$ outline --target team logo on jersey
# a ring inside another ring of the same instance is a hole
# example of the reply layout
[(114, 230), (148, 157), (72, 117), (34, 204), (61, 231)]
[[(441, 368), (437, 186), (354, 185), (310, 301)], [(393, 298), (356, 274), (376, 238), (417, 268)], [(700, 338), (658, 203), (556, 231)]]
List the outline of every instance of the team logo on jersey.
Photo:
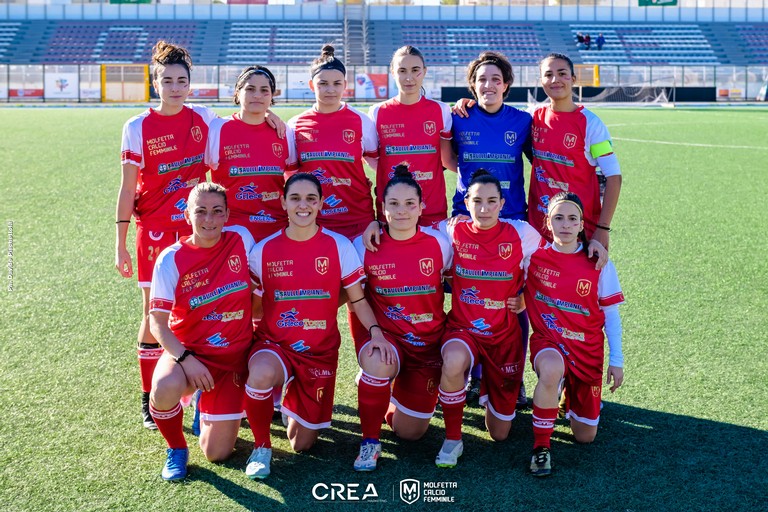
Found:
[(586, 279), (580, 279), (577, 283), (576, 290), (579, 295), (584, 297), (590, 294), (592, 282)]
[(283, 155), (283, 148), (282, 144), (278, 143), (273, 143), (272, 145), (272, 149), (273, 153), (276, 157), (281, 158)]
[(513, 146), (516, 141), (516, 132), (510, 131), (508, 131), (504, 133), (504, 139), (506, 144), (510, 146)]
[(226, 338), (222, 337), (220, 332), (218, 332), (211, 336), (206, 339), (210, 345), (218, 347), (226, 347), (230, 344), (226, 340)]
[(195, 142), (201, 142), (201, 141), (203, 137), (202, 132), (199, 126), (193, 126), (191, 130), (191, 134)]
[(320, 403), (323, 401), (324, 393), (324, 387), (321, 387), (317, 389), (316, 394), (317, 402)]
[(424, 258), (419, 261), (419, 268), (422, 274), (426, 276), (431, 276), (434, 271), (434, 264), (432, 258)]
[(346, 143), (351, 144), (355, 141), (355, 134), (354, 130), (348, 129), (346, 129), (342, 131), (343, 139)]
[(563, 143), (566, 148), (571, 149), (576, 145), (577, 140), (577, 136), (573, 134), (569, 133), (566, 133), (564, 137)]
[(310, 350), (311, 347), (305, 345), (305, 344), (304, 340), (297, 340), (299, 341), (293, 343), (289, 345), (291, 349), (295, 350), (294, 351), (299, 353), (304, 352)]
[(427, 382), (426, 387), (427, 391), (430, 395), (434, 395), (437, 390), (437, 387), (434, 379), (430, 378)]
[(471, 323), (474, 328), (478, 330), (483, 331), (488, 329), (492, 326), (486, 322), (484, 318), (479, 318), (477, 319), (472, 321)]
[(591, 386), (591, 390), (593, 397), (598, 398), (600, 397), (601, 393), (601, 386)]
[(508, 259), (512, 254), (512, 244), (510, 243), (501, 243), (503, 244), (499, 244), (498, 249), (499, 256), (503, 259)]
[(431, 136), (435, 134), (437, 129), (435, 121), (425, 121), (424, 124), (424, 131), (427, 135)]
[(329, 257), (319, 257), (315, 259), (315, 269), (320, 275), (324, 275), (328, 272), (329, 268)]
[(231, 271), (235, 273), (239, 273), (241, 271), (242, 267), (241, 261), (238, 255), (233, 255), (229, 257), (228, 261), (228, 265)]

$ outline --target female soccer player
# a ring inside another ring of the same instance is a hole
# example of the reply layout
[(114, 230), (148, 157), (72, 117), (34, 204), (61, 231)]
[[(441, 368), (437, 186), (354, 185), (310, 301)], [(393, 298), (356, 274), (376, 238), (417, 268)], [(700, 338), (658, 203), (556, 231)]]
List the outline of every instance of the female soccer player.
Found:
[(224, 119), (215, 119), (211, 124), (206, 154), (206, 162), (212, 170), (212, 180), (226, 187), (231, 214), (228, 223), (246, 226), (257, 241), (287, 226), (287, 217), (280, 204), (280, 197), (285, 180), (284, 175), (288, 167), (296, 163), (295, 144), (292, 130), (287, 129), (285, 138), (279, 137), (277, 133), (266, 121), (267, 111), (274, 102), (276, 87), (275, 77), (268, 68), (259, 65), (246, 67), (238, 77), (235, 87), (234, 103), (240, 106), (240, 111)]
[(297, 451), (307, 450), (315, 443), (320, 429), (330, 427), (340, 342), (340, 336), (336, 320), (341, 288), (345, 289), (353, 309), (371, 338), (368, 351), (378, 353), (382, 363), (391, 365), (395, 357), (393, 347), (385, 338), (364, 295), (360, 282), (364, 276), (362, 266), (352, 243), (344, 237), (317, 225), (316, 221), (323, 201), (322, 186), (317, 178), (307, 173), (297, 173), (287, 180), (281, 202), (290, 222), (287, 228), (264, 239), (251, 252), (248, 265), (258, 282), (257, 292), (261, 297), (264, 315), (257, 332), (257, 342), (248, 361), (248, 380), (246, 386), (246, 411), (254, 436), (255, 446), (246, 468), (247, 477), (262, 479), (270, 474), (271, 451), (270, 424), (273, 410), (272, 387), (287, 385), (282, 411), (289, 419), (287, 432), (292, 448)]
[(503, 219), (527, 220), (527, 209), (524, 185), (523, 155), (531, 159), (531, 115), (503, 103), (514, 80), (513, 67), (502, 53), (486, 51), (469, 64), (467, 75), (468, 87), (478, 104), (466, 109), (466, 116), (453, 114), (453, 135), (451, 151), (444, 159), (451, 169), (458, 172), (456, 191), (454, 195), (452, 216), (469, 215), (465, 203), (467, 187), (474, 172), (481, 168), (486, 169), (501, 182), (505, 204), (499, 216)]
[(373, 202), (369, 182), (363, 169), (363, 157), (376, 157), (378, 145), (375, 127), (369, 117), (341, 101), (347, 84), (345, 66), (334, 54), (334, 47), (327, 45), (322, 48), (322, 55), (314, 61), (310, 69), (311, 78), (310, 87), (315, 93), (316, 101), (312, 108), (292, 118), (288, 123), (295, 133), (299, 170), (316, 176), (322, 185), (324, 202), (319, 211), (318, 224), (352, 239), (360, 234), (373, 219)]
[[(533, 111), (533, 167), (529, 191), (529, 223), (551, 242), (551, 233), (546, 229), (545, 222), (549, 199), (561, 191), (572, 192), (580, 197), (584, 206), (585, 231), (588, 238), (608, 248), (611, 224), (620, 193), (622, 179), (619, 166), (607, 128), (597, 116), (582, 106), (574, 103), (572, 92), (575, 75), (572, 61), (565, 54), (551, 53), (540, 62), (540, 77), (543, 89), (552, 103)], [(597, 166), (605, 178), (605, 192), (601, 203), (600, 188)]]
[(423, 189), (425, 208), (420, 220), (421, 225), (430, 226), (444, 220), (447, 212), (446, 189), (441, 158), (442, 153), (450, 150), (451, 116), (450, 108), (444, 103), (426, 98), (423, 94), (422, 84), (427, 72), (423, 54), (416, 48), (409, 45), (396, 49), (391, 60), (390, 69), (398, 88), (398, 94), (389, 100), (372, 106), (368, 112), (375, 125), (379, 139), (378, 161), (376, 167), (377, 210), (379, 219), (384, 220), (383, 190), (394, 173), (395, 167), (400, 164), (405, 164)]
[[(394, 176), (382, 190), (384, 213), (387, 225), (380, 235), (381, 241), (376, 252), (366, 251), (361, 236), (354, 241), (367, 276), (365, 295), (372, 307), (377, 321), (383, 328), (396, 353), (394, 364), (384, 364), (377, 353), (369, 349), (366, 332), (360, 327), (353, 330), (361, 372), (358, 379), (358, 402), (363, 441), (353, 468), (358, 471), (373, 471), (381, 452), (380, 434), (382, 421), (387, 415), (387, 421), (399, 437), (410, 440), (420, 439), (428, 428), (437, 400), (437, 385), (440, 379), (441, 367), (440, 343), (445, 325), (443, 276), (451, 267), (452, 250), (448, 239), (438, 231), (418, 225), (423, 209), (421, 188), (407, 166), (397, 165)], [(390, 379), (394, 379), (394, 389), (390, 388)]]
[(542, 237), (525, 221), (498, 219), (504, 203), (500, 181), (485, 170), (477, 170), (467, 189), (466, 205), (472, 219), (453, 223), (441, 223), (441, 229), (446, 229), (454, 249), (453, 262), (452, 305), (442, 347), (443, 364), (438, 397), (444, 413), (446, 438), (436, 460), (437, 467), (454, 467), (463, 451), (461, 436), (462, 419), (466, 395), (465, 387), (467, 374), (475, 363), (482, 363), (481, 405), (486, 405), (486, 425), (493, 440), (501, 441), (508, 436), (513, 418), (524, 366), (520, 327), (517, 318), (508, 311), (508, 301), (518, 296), (524, 284), (524, 265), (538, 246)]
[(604, 350), (604, 330), (609, 344), (609, 365), (606, 375), (606, 384), (613, 383), (610, 389), (612, 393), (623, 383), (622, 330), (618, 307), (624, 300), (614, 265), (610, 261), (599, 271), (586, 253), (587, 242), (582, 202), (575, 194), (562, 192), (555, 195), (548, 203), (547, 229), (552, 233), (553, 241), (535, 252), (530, 260), (524, 296), (533, 330), (530, 342), (532, 363), (539, 379), (534, 393), (533, 406), (534, 449), (529, 470), (535, 476), (548, 476), (551, 472), (550, 440), (558, 413), (558, 400), (563, 382), (566, 390), (566, 409), (576, 442), (589, 443), (594, 440), (600, 415)]
[(184, 479), (187, 473), (188, 450), (182, 427), (183, 414), (179, 399), (197, 390), (203, 391), (199, 404), (202, 420), (200, 446), (208, 460), (217, 461), (227, 458), (233, 451), (242, 415), (246, 357), (252, 341), (251, 300), (248, 255), (255, 243), (249, 232), (240, 226), (225, 228), (229, 212), (224, 188), (217, 184), (204, 182), (196, 186), (189, 195), (188, 206), (183, 215), (192, 228), (192, 235), (181, 239), (163, 251), (157, 259), (151, 286), (149, 311), (151, 332), (164, 348), (154, 373), (149, 410), (168, 445), (167, 458), (161, 477), (168, 481)]
[(208, 108), (184, 103), (190, 91), (191, 58), (185, 49), (160, 40), (154, 47), (152, 59), (153, 86), (160, 97), (160, 107), (151, 108), (127, 121), (123, 129), (121, 162), (122, 166), (122, 179), (116, 205), (116, 267), (122, 276), (128, 278), (134, 274), (134, 265), (125, 243), (131, 216), (136, 216), (137, 232), (136, 236), (138, 284), (142, 290), (143, 314), (138, 335), (138, 356), (141, 373), (143, 425), (147, 428), (156, 429), (149, 411), (149, 395), (153, 372), (162, 351), (149, 329), (149, 289), (155, 262), (161, 251), (177, 241), (179, 237), (190, 233), (184, 214), (190, 189), (205, 179), (206, 168), (203, 162), (209, 123), (217, 116)]

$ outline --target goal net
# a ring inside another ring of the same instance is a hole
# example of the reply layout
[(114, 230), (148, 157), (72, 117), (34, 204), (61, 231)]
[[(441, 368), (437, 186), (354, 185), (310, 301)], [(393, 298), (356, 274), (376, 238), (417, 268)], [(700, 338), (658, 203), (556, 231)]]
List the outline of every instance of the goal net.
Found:
[[(674, 87), (644, 86), (609, 87), (601, 88), (576, 86), (573, 90), (573, 98), (575, 102), (582, 103), (629, 103), (635, 105), (666, 105), (674, 102)], [(538, 85), (533, 92), (529, 90), (528, 97), (528, 104), (535, 106), (549, 102)]]

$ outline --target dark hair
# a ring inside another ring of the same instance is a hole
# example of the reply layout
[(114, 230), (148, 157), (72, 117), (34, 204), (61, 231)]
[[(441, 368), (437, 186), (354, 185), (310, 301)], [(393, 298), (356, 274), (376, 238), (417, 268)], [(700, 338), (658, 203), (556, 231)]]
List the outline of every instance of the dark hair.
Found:
[(547, 55), (539, 61), (539, 68), (541, 72), (541, 67), (544, 61), (551, 59), (554, 60), (562, 60), (566, 61), (570, 69), (572, 76), (575, 76), (575, 70), (574, 65), (571, 59), (567, 55), (560, 53), (553, 52)]
[(393, 54), (390, 63), (390, 69), (394, 72), (393, 63), (397, 57), (410, 55), (419, 57), (422, 61), (422, 65), (426, 68), (426, 64), (425, 59), (422, 52), (418, 48), (411, 45), (406, 45), (397, 49)]
[(467, 78), (469, 90), (475, 99), (479, 99), (473, 86), (475, 81), (478, 68), (483, 65), (495, 65), (501, 71), (503, 82), (507, 85), (502, 99), (507, 99), (510, 87), (514, 81), (513, 67), (505, 55), (499, 52), (491, 51), (485, 51), (480, 54), (478, 58), (470, 62), (467, 72)]
[(419, 201), (422, 202), (422, 189), (409, 170), (408, 164), (401, 163), (396, 166), (394, 170), (393, 176), (386, 185), (383, 192), (382, 196), (385, 200), (389, 191), (394, 185), (403, 184), (409, 186), (415, 189), (417, 193)]
[(497, 189), (501, 198), (502, 194), (502, 189), (500, 181), (487, 170), (482, 168), (477, 170), (473, 173), (470, 181), (467, 187), (467, 190), (465, 196), (468, 196), (470, 188), (474, 185), (490, 184), (494, 185)]
[(273, 96), (271, 102), (274, 106), (274, 95), (276, 91), (276, 83), (274, 75), (266, 66), (254, 65), (245, 68), (241, 73), (236, 82), (233, 101), (235, 105), (239, 105), (238, 93), (244, 88), (246, 83), (252, 76), (257, 74), (265, 76), (269, 83), (271, 92)]
[(303, 172), (297, 172), (287, 179), (284, 186), (283, 193), (284, 196), (287, 196), (289, 188), (295, 183), (301, 181), (307, 181), (311, 183), (316, 187), (319, 197), (323, 196), (322, 190), (322, 186), (320, 182), (317, 177), (309, 173)]
[(205, 193), (211, 193), (220, 195), (224, 201), (224, 206), (227, 207), (227, 200), (226, 189), (220, 184), (212, 182), (202, 182), (195, 186), (190, 192), (188, 199), (188, 203), (193, 203), (201, 195)]
[(342, 61), (334, 56), (335, 50), (333, 46), (328, 43), (321, 48), (321, 54), (318, 58), (314, 59), (311, 65), (310, 71), (311, 79), (320, 72), (327, 69), (337, 70), (346, 76), (346, 69)]
[(153, 80), (157, 80), (160, 67), (164, 68), (170, 65), (178, 64), (184, 67), (187, 71), (188, 79), (191, 78), (192, 61), (190, 55), (186, 49), (180, 46), (174, 45), (163, 40), (159, 40), (153, 48), (152, 58), (151, 62), (152, 68), (152, 76)]
[[(547, 206), (548, 211), (547, 216), (551, 215), (551, 212), (554, 207), (561, 203), (568, 202), (575, 203), (579, 210), (582, 220), (584, 219), (583, 210), (584, 210), (583, 205), (579, 197), (575, 193), (569, 192), (560, 192), (549, 199)], [(578, 239), (582, 244), (582, 249), (585, 254), (589, 255), (589, 251), (588, 247), (589, 243), (584, 228), (578, 234)]]

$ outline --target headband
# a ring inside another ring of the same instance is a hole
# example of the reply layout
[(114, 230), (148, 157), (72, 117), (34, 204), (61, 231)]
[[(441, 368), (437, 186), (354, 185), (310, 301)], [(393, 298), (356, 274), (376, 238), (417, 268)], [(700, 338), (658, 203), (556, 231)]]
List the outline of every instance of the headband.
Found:
[(250, 76), (258, 74), (265, 76), (268, 80), (271, 89), (275, 91), (276, 87), (274, 80), (266, 70), (253, 67), (249, 67), (242, 73), (238, 79), (238, 83), (247, 80)]
[(319, 65), (311, 71), (311, 78), (314, 78), (320, 71), (327, 70), (335, 70), (339, 71), (346, 76), (346, 70), (344, 64), (338, 59), (332, 56), (326, 60), (326, 61)]
[(580, 205), (574, 201), (567, 199), (563, 199), (557, 201), (553, 203), (551, 202), (548, 207), (548, 213), (552, 212), (551, 211), (556, 205), (564, 203), (570, 203), (576, 206), (579, 211), (580, 214), (583, 218), (583, 211)]

